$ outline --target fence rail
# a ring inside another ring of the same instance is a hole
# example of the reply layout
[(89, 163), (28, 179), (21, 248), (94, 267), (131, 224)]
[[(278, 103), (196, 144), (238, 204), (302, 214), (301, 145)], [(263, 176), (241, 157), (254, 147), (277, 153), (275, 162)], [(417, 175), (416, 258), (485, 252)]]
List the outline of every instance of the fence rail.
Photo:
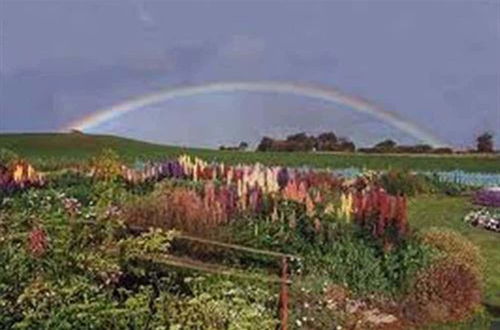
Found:
[[(266, 255), (277, 259), (281, 262), (280, 273), (277, 277), (261, 275), (252, 275), (245, 273), (241, 270), (217, 264), (202, 262), (193, 259), (168, 255), (152, 254), (145, 257), (141, 258), (153, 262), (158, 262), (166, 265), (198, 271), (226, 276), (236, 277), (244, 279), (256, 280), (268, 283), (273, 283), (280, 284), (280, 288), (278, 308), (278, 313), (280, 320), (280, 330), (288, 330), (289, 302), (289, 286), (293, 285), (289, 273), (288, 261), (301, 259), (299, 256), (272, 251), (259, 249), (196, 237), (180, 233), (173, 236), (174, 238), (209, 245), (256, 254)], [(132, 228), (136, 231), (144, 231), (144, 228)]]

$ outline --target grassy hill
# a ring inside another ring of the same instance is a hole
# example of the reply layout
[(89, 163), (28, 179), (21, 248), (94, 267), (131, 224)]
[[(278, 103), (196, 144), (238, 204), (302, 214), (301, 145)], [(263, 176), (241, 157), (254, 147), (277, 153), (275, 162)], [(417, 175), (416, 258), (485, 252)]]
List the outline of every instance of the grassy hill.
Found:
[(328, 153), (283, 153), (271, 152), (267, 153), (228, 151), (176, 147), (154, 144), (115, 136), (103, 135), (92, 135), (76, 133), (29, 133), (25, 134), (0, 134), (0, 148), (7, 148), (26, 158), (40, 167), (47, 169), (73, 163), (84, 161), (95, 155), (105, 148), (111, 148), (118, 152), (125, 160), (130, 162), (137, 158), (146, 159), (157, 159), (176, 156), (185, 153), (198, 156), (208, 160), (216, 160), (231, 163), (247, 163), (260, 162), (266, 164), (275, 164), (293, 166), (307, 165), (316, 167), (331, 168), (362, 167), (371, 169), (408, 168), (418, 170), (453, 170), (458, 169), (477, 172), (493, 172), (500, 173), (500, 156), (473, 155), (447, 155), (442, 157), (434, 155), (388, 155)]

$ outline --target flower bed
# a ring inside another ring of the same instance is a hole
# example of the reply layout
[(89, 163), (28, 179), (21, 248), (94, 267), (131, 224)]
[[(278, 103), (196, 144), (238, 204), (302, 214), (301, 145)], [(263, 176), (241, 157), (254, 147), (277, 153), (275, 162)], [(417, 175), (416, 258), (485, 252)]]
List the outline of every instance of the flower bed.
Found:
[(16, 161), (8, 166), (0, 164), (0, 191), (7, 191), (7, 192), (30, 187), (38, 187), (44, 185), (44, 180), (41, 174), (36, 171), (30, 164), (24, 161)]
[(491, 207), (500, 207), (500, 187), (493, 187), (489, 188), (484, 188), (480, 190), (475, 193), (473, 202), (478, 205), (486, 206)]
[(467, 214), (464, 219), (465, 222), (477, 227), (481, 227), (491, 231), (500, 232), (500, 213), (496, 212), (496, 213), (491, 212), (486, 209), (480, 209), (482, 210), (473, 211)]
[[(177, 328), (230, 329), (276, 328), (276, 308), (289, 305), (289, 323), (313, 329), (350, 328), (414, 328), (444, 322), (461, 322), (480, 308), (482, 275), (454, 255), (470, 256), (457, 250), (474, 251), (468, 244), (457, 244), (457, 237), (435, 247), (416, 231), (408, 230), (406, 190), (400, 189), (414, 181), (404, 173), (383, 186), (379, 172), (366, 172), (353, 179), (347, 179), (327, 171), (255, 165), (230, 166), (220, 163), (209, 163), (186, 157), (133, 169), (125, 168), (118, 157), (108, 151), (84, 169), (52, 175), (41, 189), (26, 189), (4, 199), (0, 208), (0, 262), (5, 266), (0, 281), (0, 328), (52, 328), (58, 324), (68, 324), (78, 328)], [(267, 250), (272, 255), (292, 254), (301, 257), (287, 264), (289, 273), (264, 255), (248, 256), (250, 250)], [(268, 280), (280, 270), (284, 280), (294, 280), (287, 293), (279, 296)], [(182, 231), (183, 241), (173, 232), (162, 230), (173, 228)], [(446, 235), (433, 235), (440, 244)], [(444, 263), (434, 258), (442, 256), (451, 261)], [(225, 248), (244, 245), (240, 250)]]
[[(145, 180), (158, 181), (171, 178), (189, 182), (196, 182), (202, 189), (189, 189), (181, 188), (175, 189), (169, 194), (176, 195), (178, 189), (183, 189), (182, 196), (192, 196), (188, 199), (192, 206), (186, 205), (186, 210), (199, 204), (206, 221), (215, 225), (227, 222), (241, 214), (269, 216), (274, 222), (282, 217), (279, 205), (284, 201), (292, 201), (302, 205), (307, 216), (312, 218), (330, 214), (348, 221), (353, 220), (370, 231), (374, 237), (380, 238), (385, 237), (386, 232), (396, 229), (398, 236), (403, 236), (407, 229), (407, 201), (405, 196), (391, 195), (377, 184), (376, 173), (367, 173), (349, 181), (328, 171), (280, 167), (276, 166), (269, 167), (261, 164), (229, 166), (223, 163), (208, 163), (200, 159), (182, 156), (177, 159), (145, 166), (138, 170), (123, 167), (122, 177), (129, 183), (139, 183)], [(174, 203), (171, 208), (178, 207), (185, 199), (181, 198)], [(317, 219), (315, 227), (319, 233), (321, 224)]]

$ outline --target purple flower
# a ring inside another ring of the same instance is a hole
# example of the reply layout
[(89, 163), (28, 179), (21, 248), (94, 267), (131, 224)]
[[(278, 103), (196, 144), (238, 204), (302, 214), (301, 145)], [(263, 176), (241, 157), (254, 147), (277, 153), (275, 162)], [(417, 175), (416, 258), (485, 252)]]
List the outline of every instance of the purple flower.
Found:
[(484, 188), (476, 192), (474, 196), (474, 203), (479, 205), (495, 207), (500, 207), (500, 187), (494, 187), (492, 188)]

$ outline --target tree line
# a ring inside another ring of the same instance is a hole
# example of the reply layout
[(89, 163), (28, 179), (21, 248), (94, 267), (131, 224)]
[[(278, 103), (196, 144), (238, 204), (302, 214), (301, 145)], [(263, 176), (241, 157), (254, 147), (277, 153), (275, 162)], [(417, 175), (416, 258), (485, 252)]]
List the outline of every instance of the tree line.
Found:
[(328, 132), (322, 133), (316, 136), (302, 132), (290, 135), (283, 139), (275, 139), (267, 136), (263, 137), (257, 147), (257, 151), (265, 152), (269, 151), (288, 152), (295, 152), (299, 151), (306, 152), (314, 151), (347, 152), (382, 153), (435, 153), (440, 154), (463, 153), (494, 153), (493, 134), (488, 132), (479, 135), (476, 139), (476, 148), (464, 151), (457, 151), (447, 147), (440, 147), (436, 148), (427, 144), (405, 145), (400, 145), (395, 141), (391, 139), (387, 139), (380, 142), (371, 147), (360, 148), (356, 148), (355, 144), (349, 138), (343, 137), (339, 137), (333, 132)]

